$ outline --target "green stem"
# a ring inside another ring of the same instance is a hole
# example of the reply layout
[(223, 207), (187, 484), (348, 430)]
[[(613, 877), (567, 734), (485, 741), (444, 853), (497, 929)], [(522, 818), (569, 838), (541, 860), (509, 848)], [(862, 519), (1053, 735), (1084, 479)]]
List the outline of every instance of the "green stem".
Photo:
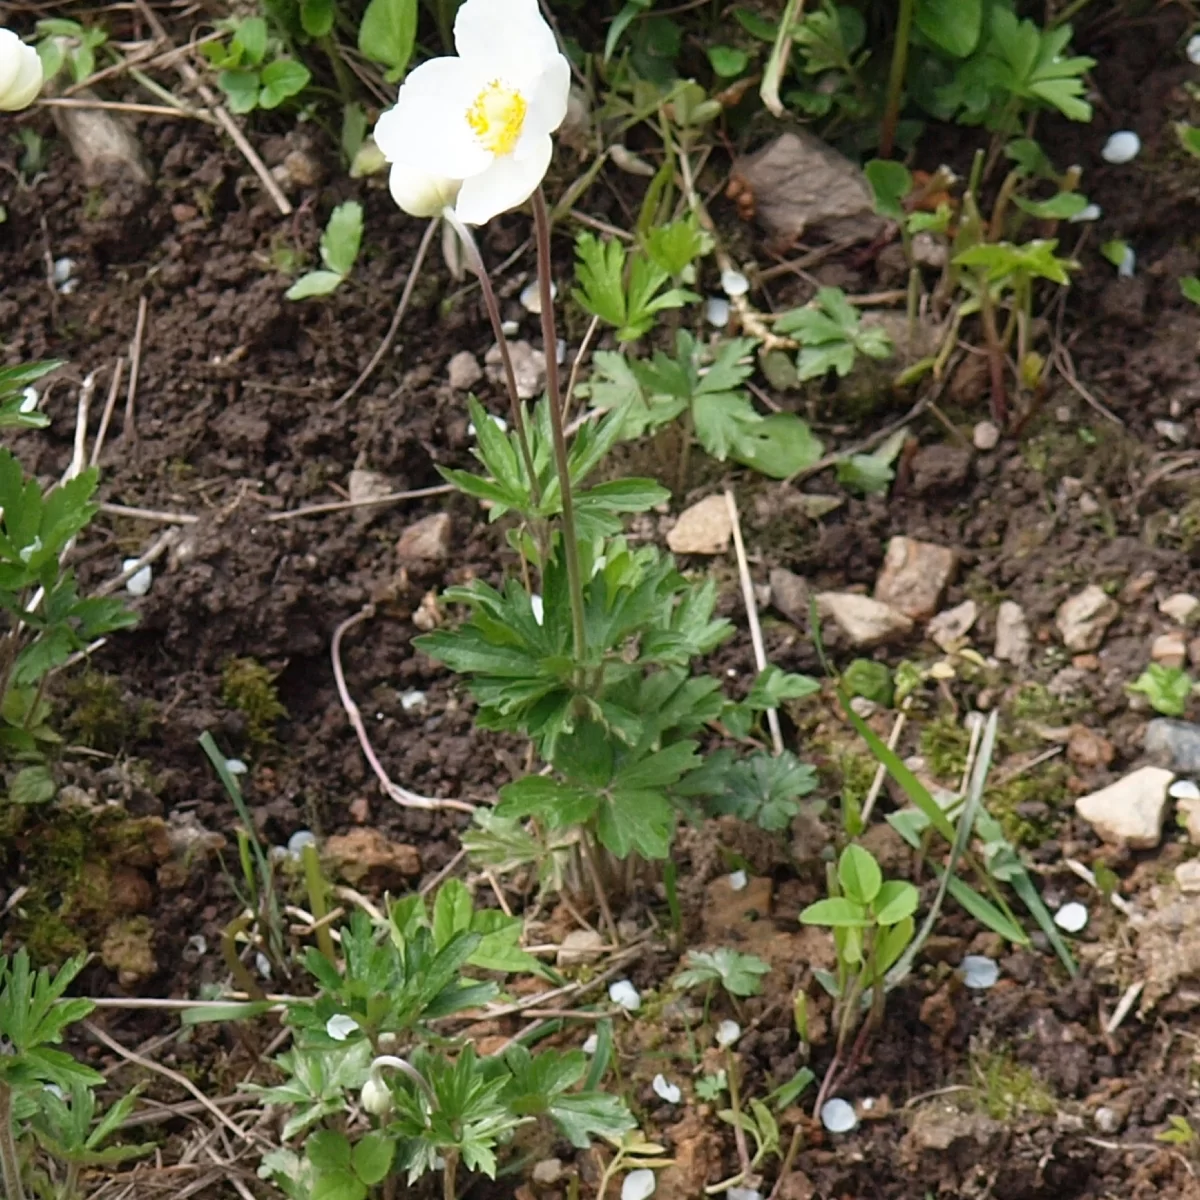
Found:
[(554, 453), (562, 500), (562, 529), (572, 616), (574, 653), (577, 669), (583, 669), (587, 653), (586, 626), (581, 571), (568, 457), (563, 422), (557, 356), (557, 339), (551, 275), (550, 223), (543, 194), (540, 188), (532, 196), (537, 251), (538, 274), (548, 402), (552, 429)]
[(316, 927), (316, 937), (319, 951), (331, 966), (336, 966), (336, 955), (330, 930), (325, 918), (328, 914), (326, 887), (316, 846), (310, 843), (303, 847), (301, 856), (310, 908)]
[(900, 0), (895, 39), (888, 84), (886, 104), (880, 128), (879, 153), (880, 158), (888, 158), (892, 155), (906, 75), (910, 40), (915, 6), (915, 0)]
[(454, 229), (465, 251), (468, 264), (478, 280), (485, 305), (501, 357), (510, 404), (512, 418), (517, 435), (523, 462), (529, 479), (530, 493), (535, 506), (540, 506), (541, 500), (538, 478), (534, 468), (522, 403), (518, 394), (508, 340), (503, 330), (503, 324), (498, 301), (476, 240), (451, 207), (446, 207), (441, 215)]
[(443, 1200), (456, 1200), (456, 1182), (458, 1155), (455, 1149), (447, 1148), (444, 1155), (445, 1164), (443, 1170)]
[(5, 1200), (25, 1200), (25, 1194), (21, 1180), (19, 1159), (16, 1147), (13, 1124), (12, 1088), (6, 1081), (0, 1081), (0, 1170), (4, 1184)]

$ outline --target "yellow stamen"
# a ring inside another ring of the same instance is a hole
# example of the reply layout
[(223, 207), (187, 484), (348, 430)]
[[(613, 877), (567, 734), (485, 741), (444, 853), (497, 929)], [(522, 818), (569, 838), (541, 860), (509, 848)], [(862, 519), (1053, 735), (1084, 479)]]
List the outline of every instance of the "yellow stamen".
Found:
[(527, 109), (526, 101), (519, 92), (507, 87), (498, 80), (494, 80), (484, 87), (467, 111), (466, 120), (484, 148), (497, 156), (506, 155), (513, 151), (521, 133)]

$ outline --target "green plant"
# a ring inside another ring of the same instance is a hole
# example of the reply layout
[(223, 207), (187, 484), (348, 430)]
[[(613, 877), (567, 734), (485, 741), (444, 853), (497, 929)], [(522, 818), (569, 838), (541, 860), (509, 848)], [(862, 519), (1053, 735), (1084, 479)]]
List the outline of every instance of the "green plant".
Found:
[[(687, 430), (707, 452), (720, 461), (731, 458), (772, 477), (785, 478), (819, 460), (824, 448), (805, 422), (793, 413), (777, 413), (764, 417), (756, 411), (744, 386), (754, 370), (752, 353), (757, 344), (754, 339), (736, 338), (706, 349), (689, 333), (680, 329), (676, 335), (674, 356), (658, 350), (649, 361), (632, 360), (620, 352), (598, 351), (594, 358), (593, 374), (585, 389), (595, 410), (620, 414), (620, 437), (633, 441), (684, 416)], [(681, 463), (681, 478), (686, 472), (686, 451)]]
[(1184, 668), (1152, 662), (1145, 669), (1136, 681), (1125, 686), (1130, 693), (1144, 695), (1155, 710), (1161, 714), (1171, 717), (1180, 717), (1184, 715), (1189, 700), (1195, 688), (1195, 683)]
[(286, 293), (286, 299), (295, 300), (328, 295), (341, 285), (350, 273), (358, 256), (363, 232), (363, 208), (357, 201), (348, 201), (334, 208), (320, 240), (319, 250), (324, 269), (309, 271), (293, 283)]
[(756, 995), (761, 991), (761, 977), (770, 972), (769, 964), (754, 955), (744, 954), (727, 947), (721, 947), (713, 951), (689, 951), (686, 957), (687, 966), (675, 977), (674, 986), (683, 990), (704, 988), (711, 993), (712, 987), (719, 983), (732, 997), (746, 997)]
[(54, 78), (64, 65), (69, 65), (72, 81), (80, 85), (95, 72), (96, 51), (108, 41), (107, 33), (103, 28), (84, 26), (75, 21), (61, 18), (40, 19), (36, 26), (38, 37), (37, 49), (46, 78)]
[(878, 360), (888, 359), (894, 350), (891, 341), (884, 329), (863, 325), (861, 314), (848, 300), (840, 287), (821, 287), (809, 305), (781, 314), (775, 326), (777, 332), (793, 336), (802, 344), (796, 367), (801, 381), (822, 378), (834, 371), (841, 378), (850, 373), (859, 354)]
[(1182, 1147), (1193, 1147), (1198, 1139), (1195, 1130), (1187, 1117), (1177, 1114), (1172, 1114), (1167, 1117), (1168, 1124), (1166, 1129), (1160, 1131), (1154, 1135), (1154, 1141)]
[(227, 661), (222, 671), (221, 698), (224, 704), (243, 714), (246, 719), (247, 735), (252, 742), (266, 744), (273, 740), (276, 722), (289, 714), (279, 699), (275, 673), (253, 658), (235, 657)]
[(232, 112), (243, 114), (259, 109), (271, 110), (303, 91), (311, 81), (311, 73), (306, 66), (293, 58), (281, 56), (279, 39), (270, 38), (265, 18), (254, 16), (226, 22), (232, 33), (228, 42), (207, 42), (200, 47), (212, 67), (218, 71), (217, 82)]

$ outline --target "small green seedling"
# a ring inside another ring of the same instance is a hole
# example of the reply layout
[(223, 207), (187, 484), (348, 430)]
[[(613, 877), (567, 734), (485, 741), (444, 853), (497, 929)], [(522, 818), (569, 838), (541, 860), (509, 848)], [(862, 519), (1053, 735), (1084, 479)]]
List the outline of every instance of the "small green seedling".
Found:
[(822, 287), (811, 304), (782, 314), (775, 325), (776, 332), (794, 336), (802, 347), (796, 364), (800, 381), (823, 378), (832, 370), (841, 378), (850, 373), (859, 354), (878, 360), (888, 359), (893, 351), (892, 341), (883, 329), (864, 325), (860, 313), (848, 300), (843, 290), (835, 287)]
[(885, 995), (885, 977), (912, 940), (919, 894), (912, 884), (902, 880), (885, 881), (876, 859), (862, 847), (852, 843), (843, 851), (835, 871), (829, 870), (829, 896), (807, 907), (800, 915), (801, 923), (831, 927), (833, 931), (837, 956), (836, 972), (814, 971), (819, 981), (835, 1000), (838, 1016), (837, 1048), (840, 1053), (859, 1024), (863, 999), (870, 993), (870, 1024), (876, 1028), (882, 1019)]
[(274, 110), (288, 99), (302, 92), (311, 80), (311, 72), (301, 62), (277, 55), (278, 43), (268, 37), (267, 22), (261, 17), (254, 16), (226, 23), (233, 30), (229, 42), (207, 42), (200, 49), (217, 72), (217, 82), (232, 112), (242, 115), (258, 109)]
[(350, 273), (359, 254), (363, 232), (363, 208), (358, 201), (347, 201), (333, 210), (321, 239), (319, 249), (324, 268), (308, 272), (297, 280), (286, 292), (286, 299), (297, 300), (328, 295), (341, 285)]
[(747, 997), (759, 994), (761, 990), (761, 978), (770, 971), (770, 965), (755, 955), (744, 954), (727, 947), (721, 947), (713, 951), (690, 951), (686, 956), (687, 967), (675, 977), (675, 987), (684, 990), (704, 988), (710, 991), (718, 983), (733, 997)]
[(1177, 1114), (1172, 1114), (1167, 1117), (1168, 1124), (1167, 1128), (1156, 1133), (1154, 1137), (1155, 1141), (1171, 1145), (1192, 1147), (1196, 1142), (1197, 1136), (1195, 1131), (1187, 1117)]
[(57, 75), (64, 65), (68, 65), (73, 83), (82, 84), (95, 72), (96, 51), (108, 41), (107, 32), (101, 28), (84, 26), (73, 20), (58, 18), (38, 20), (36, 27), (38, 38), (36, 46), (45, 76), (49, 79)]
[(1180, 717), (1184, 715), (1189, 699), (1196, 685), (1186, 670), (1178, 666), (1168, 666), (1152, 661), (1135, 682), (1127, 685), (1127, 691), (1145, 696), (1156, 712), (1169, 717)]

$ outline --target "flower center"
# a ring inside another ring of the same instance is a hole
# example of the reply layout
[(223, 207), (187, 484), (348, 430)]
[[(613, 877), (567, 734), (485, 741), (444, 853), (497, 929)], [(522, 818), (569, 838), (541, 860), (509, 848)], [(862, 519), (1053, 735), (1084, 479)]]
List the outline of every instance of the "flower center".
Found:
[(497, 79), (485, 86), (468, 109), (466, 119), (482, 146), (494, 155), (500, 156), (509, 154), (514, 150), (522, 129), (528, 105), (521, 93), (506, 86)]

